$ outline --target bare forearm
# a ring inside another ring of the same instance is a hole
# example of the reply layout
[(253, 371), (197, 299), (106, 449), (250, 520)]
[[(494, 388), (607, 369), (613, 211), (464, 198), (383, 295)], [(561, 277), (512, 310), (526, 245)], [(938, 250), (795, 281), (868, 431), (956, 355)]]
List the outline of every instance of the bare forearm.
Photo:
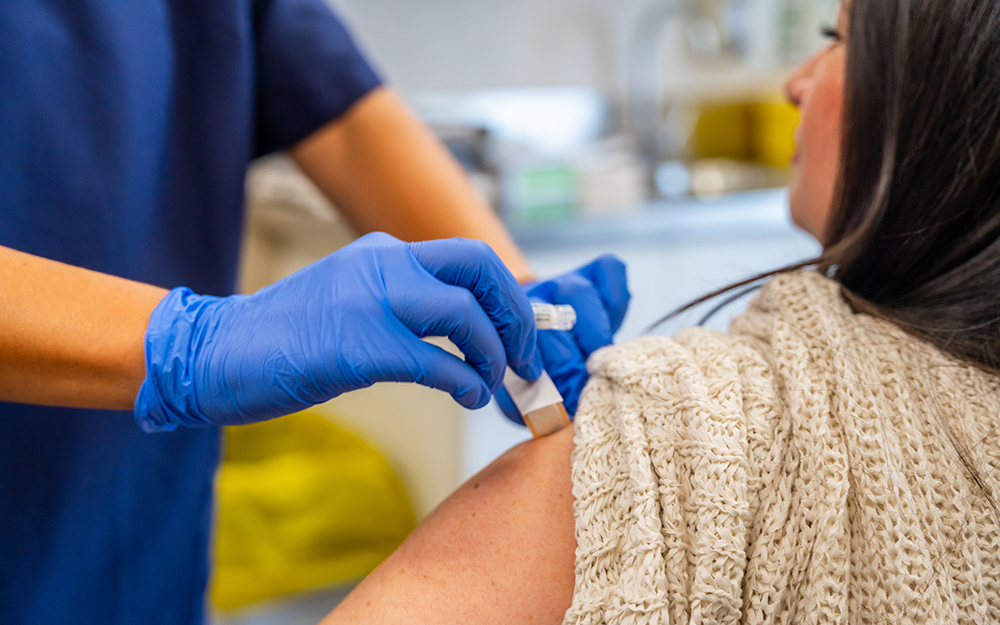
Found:
[(360, 232), (385, 231), (399, 238), (410, 241), (458, 237), (482, 240), (490, 245), (517, 278), (523, 282), (534, 277), (526, 260), (495, 213), (479, 199), (461, 168), (424, 125), (418, 121), (392, 91), (382, 88), (367, 96), (342, 118), (315, 133), (292, 149), (291, 154), (303, 170), (334, 203)]
[(166, 292), (162, 289), (94, 272), (0, 247), (0, 400), (51, 405), (93, 408), (130, 409), (145, 375), (144, 337), (150, 314)]

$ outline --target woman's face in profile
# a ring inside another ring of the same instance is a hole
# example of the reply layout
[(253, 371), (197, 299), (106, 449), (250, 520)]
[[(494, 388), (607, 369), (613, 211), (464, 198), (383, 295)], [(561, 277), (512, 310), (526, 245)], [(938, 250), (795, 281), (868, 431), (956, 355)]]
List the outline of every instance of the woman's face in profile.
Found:
[(786, 82), (786, 93), (791, 102), (800, 109), (801, 120), (795, 136), (796, 152), (793, 164), (795, 172), (790, 191), (790, 209), (793, 222), (823, 244), (839, 171), (846, 54), (844, 40), (847, 30), (846, 16), (848, 12), (846, 4), (841, 6), (835, 32), (830, 34), (832, 42), (792, 72)]

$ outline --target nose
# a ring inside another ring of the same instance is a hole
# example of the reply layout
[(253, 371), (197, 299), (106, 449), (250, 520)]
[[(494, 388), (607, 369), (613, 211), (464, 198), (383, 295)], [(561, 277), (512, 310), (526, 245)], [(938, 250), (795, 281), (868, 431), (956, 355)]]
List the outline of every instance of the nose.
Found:
[(794, 68), (785, 81), (785, 95), (790, 102), (797, 107), (800, 107), (804, 97), (810, 86), (812, 81), (811, 70), (812, 61), (808, 61)]
[(828, 53), (829, 48), (824, 48), (817, 52), (811, 57), (792, 70), (785, 82), (785, 94), (789, 101), (797, 107), (801, 107), (802, 103), (813, 83), (815, 75), (824, 55)]

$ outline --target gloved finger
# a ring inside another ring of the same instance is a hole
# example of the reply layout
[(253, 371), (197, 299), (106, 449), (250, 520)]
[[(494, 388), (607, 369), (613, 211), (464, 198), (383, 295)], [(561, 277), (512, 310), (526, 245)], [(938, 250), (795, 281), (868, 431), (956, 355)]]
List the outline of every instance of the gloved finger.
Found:
[(459, 358), (434, 345), (425, 342), (413, 336), (411, 341), (405, 342), (398, 353), (399, 359), (392, 368), (392, 378), (384, 374), (374, 381), (411, 382), (447, 392), (461, 405), (469, 409), (479, 409), (488, 404), (492, 394), (479, 372)]
[(593, 283), (602, 301), (609, 318), (613, 334), (619, 329), (626, 314), (631, 296), (627, 284), (627, 273), (625, 264), (618, 258), (610, 254), (602, 256), (579, 270), (581, 274)]
[(559, 386), (564, 397), (564, 406), (572, 421), (578, 410), (580, 397), (589, 379), (589, 374), (585, 365), (580, 365), (566, 371), (566, 375), (560, 379)]
[(563, 397), (563, 403), (571, 417), (575, 415), (580, 394), (589, 378), (584, 357), (578, 346), (568, 333), (562, 332), (539, 332), (539, 348), (547, 371)]
[(496, 329), (472, 293), (464, 289), (441, 283), (428, 276), (424, 288), (410, 289), (392, 298), (390, 303), (394, 314), (412, 333), (421, 338), (428, 336), (447, 336), (465, 356), (466, 362), (479, 373), (492, 393), (501, 386), (507, 363), (504, 346)]
[(555, 281), (550, 293), (551, 303), (571, 305), (576, 310), (577, 320), (572, 333), (583, 354), (584, 359), (596, 350), (611, 344), (613, 339), (613, 333), (611, 323), (603, 302), (593, 283), (581, 275), (574, 273), (562, 277)]
[(505, 347), (507, 362), (516, 373), (525, 379), (534, 380), (541, 374), (540, 362), (536, 356), (535, 326), (530, 304), (520, 285), (491, 248), (484, 242), (460, 239), (409, 243), (410, 253), (423, 268), (440, 281), (466, 289), (473, 294), (496, 328)]
[(521, 425), (525, 425), (521, 414), (516, 405), (504, 386), (501, 386), (494, 395), (498, 405), (506, 418), (516, 424)]

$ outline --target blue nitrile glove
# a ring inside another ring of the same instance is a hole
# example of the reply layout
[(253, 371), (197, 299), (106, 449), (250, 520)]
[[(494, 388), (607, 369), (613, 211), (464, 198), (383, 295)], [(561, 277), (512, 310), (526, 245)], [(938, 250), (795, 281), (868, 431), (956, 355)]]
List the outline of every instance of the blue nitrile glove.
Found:
[[(538, 331), (538, 344), (546, 370), (564, 398), (564, 405), (570, 415), (575, 415), (580, 395), (589, 378), (585, 362), (593, 352), (611, 343), (625, 316), (630, 299), (624, 263), (612, 255), (605, 255), (585, 266), (554, 279), (527, 285), (526, 292), (533, 301), (573, 306), (578, 317), (573, 331)], [(495, 396), (506, 417), (517, 423), (524, 424), (521, 416), (506, 390), (502, 386)]]
[[(147, 375), (135, 402), (135, 417), (144, 431), (170, 431), (178, 425), (195, 426), (244, 424), (284, 415), (381, 381), (414, 382), (449, 392), (463, 407), (481, 408), (501, 385), (507, 364), (532, 380), (542, 373), (531, 306), (521, 287), (486, 243), (456, 239), (409, 244), (377, 232), (253, 295), (222, 298), (197, 295), (184, 288), (172, 290), (152, 313), (146, 336)], [(425, 336), (448, 336), (466, 356), (465, 361), (419, 339)]]

